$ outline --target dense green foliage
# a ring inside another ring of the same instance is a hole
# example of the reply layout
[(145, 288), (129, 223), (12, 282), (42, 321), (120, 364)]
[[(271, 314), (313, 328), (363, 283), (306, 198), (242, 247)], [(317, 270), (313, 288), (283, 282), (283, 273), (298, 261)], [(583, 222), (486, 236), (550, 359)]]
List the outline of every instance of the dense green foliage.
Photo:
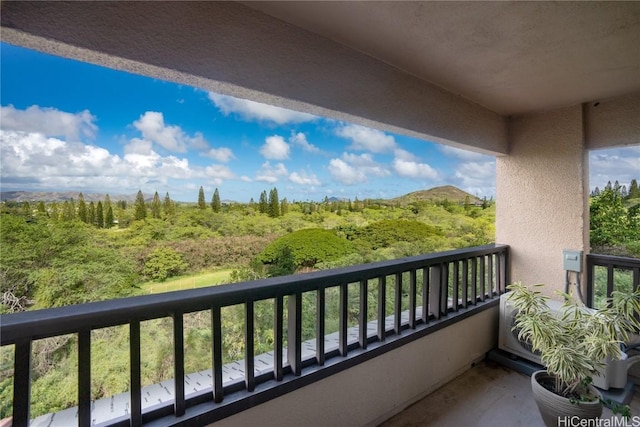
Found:
[(352, 252), (352, 246), (350, 242), (337, 236), (335, 232), (328, 230), (313, 228), (311, 229), (304, 229), (290, 233), (276, 240), (265, 248), (259, 256), (259, 260), (265, 264), (273, 264), (279, 259), (283, 259), (283, 249), (287, 248), (291, 256), (296, 267), (315, 267), (317, 263), (333, 261), (347, 255)]
[[(222, 203), (217, 188), (210, 204), (182, 204), (172, 201), (168, 193), (162, 202), (157, 192), (149, 201), (139, 191), (134, 202), (105, 200), (87, 202), (87, 196), (61, 202), (3, 203), (0, 221), (0, 281), (3, 312), (37, 309), (141, 294), (138, 284), (146, 280), (163, 280), (182, 274), (195, 274), (221, 268), (234, 269), (230, 281), (243, 281), (294, 273), (303, 270), (335, 267), (488, 243), (494, 240), (494, 208), (469, 207), (454, 203), (414, 202), (408, 207), (382, 201), (358, 201), (291, 202), (280, 198), (275, 188), (260, 194), (260, 203)], [(75, 335), (35, 341), (32, 392), (32, 416), (76, 405), (77, 339)], [(128, 331), (126, 327), (117, 327), (92, 331), (92, 398), (100, 398), (126, 391), (129, 385), (121, 373), (128, 371)], [(143, 384), (150, 384), (172, 377), (171, 319), (159, 319), (143, 323)], [(186, 372), (207, 369), (211, 359), (211, 339), (210, 314), (205, 312), (185, 315)], [(224, 360), (228, 362), (243, 357), (243, 306), (223, 308)], [(255, 304), (256, 353), (269, 351), (273, 344), (273, 308), (270, 300)], [(10, 346), (0, 350), (0, 418), (11, 414), (12, 351)], [(303, 336), (307, 339), (315, 335), (315, 293), (304, 293)], [(327, 288), (326, 327), (328, 333), (337, 330), (339, 288)], [(393, 309), (394, 276), (382, 284), (372, 281), (369, 286), (369, 317), (376, 316), (376, 294), (378, 286), (387, 286), (388, 310)], [(357, 290), (349, 292), (349, 323), (356, 324), (358, 311)]]
[(590, 237), (592, 252), (605, 254), (640, 257), (640, 196), (636, 180), (632, 180), (629, 192), (617, 182), (612, 186), (610, 182), (602, 191), (595, 189), (590, 200)]
[(351, 237), (354, 241), (358, 242), (360, 247), (369, 247), (374, 250), (381, 248), (388, 247), (398, 242), (416, 242), (425, 241), (436, 237), (440, 237), (444, 234), (434, 226), (413, 220), (383, 220), (378, 222), (370, 224), (355, 231)]

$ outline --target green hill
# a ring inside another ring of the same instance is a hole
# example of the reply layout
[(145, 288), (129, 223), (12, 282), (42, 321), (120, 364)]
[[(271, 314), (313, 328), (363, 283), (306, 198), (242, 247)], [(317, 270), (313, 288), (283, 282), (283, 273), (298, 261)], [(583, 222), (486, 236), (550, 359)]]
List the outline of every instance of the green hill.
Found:
[(426, 190), (417, 191), (392, 199), (391, 201), (405, 205), (415, 202), (426, 201), (439, 201), (446, 200), (457, 203), (464, 203), (466, 198), (468, 197), (470, 202), (481, 204), (482, 201), (473, 195), (462, 190), (454, 186), (448, 185), (446, 186), (436, 187)]

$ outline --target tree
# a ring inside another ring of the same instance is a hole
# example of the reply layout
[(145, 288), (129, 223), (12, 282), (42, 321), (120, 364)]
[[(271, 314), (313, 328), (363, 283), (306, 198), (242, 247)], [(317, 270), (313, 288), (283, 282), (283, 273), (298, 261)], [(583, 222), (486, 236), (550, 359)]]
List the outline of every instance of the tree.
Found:
[(269, 216), (275, 218), (280, 216), (280, 204), (277, 190), (275, 187), (269, 192), (268, 206), (268, 210), (267, 212)]
[(280, 262), (280, 267), (289, 266), (290, 260), (292, 256), (295, 267), (313, 267), (318, 263), (336, 260), (353, 252), (352, 244), (348, 240), (340, 238), (333, 231), (315, 228), (309, 228), (296, 231), (288, 234), (275, 240), (265, 248), (258, 258), (263, 263), (272, 265)]
[(286, 215), (287, 214), (289, 210), (289, 206), (288, 202), (286, 198), (283, 198), (280, 205), (280, 211), (282, 216)]
[(110, 204), (106, 212), (105, 219), (105, 228), (110, 228), (113, 226), (114, 220), (113, 209), (111, 205)]
[(199, 189), (198, 200), (198, 208), (203, 210), (206, 209), (206, 205), (204, 191), (202, 186), (201, 185)]
[(266, 190), (261, 193), (258, 205), (258, 209), (260, 213), (267, 213), (268, 211), (268, 206), (267, 195)]
[(40, 215), (42, 215), (46, 214), (46, 209), (45, 205), (43, 201), (39, 201), (38, 205), (37, 206), (37, 210)]
[(167, 192), (164, 199), (163, 206), (164, 214), (167, 216), (171, 216), (175, 214), (175, 204), (171, 199), (169, 193)]
[(220, 212), (221, 208), (221, 202), (219, 194), (218, 188), (215, 188), (212, 199), (211, 204), (212, 210), (217, 213)]
[(151, 208), (152, 213), (152, 217), (158, 219), (161, 217), (161, 205), (159, 196), (157, 191), (156, 191), (153, 198)]
[(98, 201), (98, 203), (96, 209), (96, 225), (99, 229), (104, 227), (104, 215), (103, 206), (101, 201)]
[(51, 211), (50, 215), (52, 220), (56, 221), (60, 220), (60, 208), (57, 202), (53, 202), (50, 207)]
[(177, 275), (185, 270), (189, 266), (184, 261), (181, 255), (171, 248), (156, 248), (151, 254), (145, 263), (144, 268), (144, 275), (152, 279), (162, 281), (170, 277)]
[(134, 219), (139, 220), (145, 220), (147, 215), (145, 202), (143, 194), (140, 189), (136, 195)]
[(590, 240), (591, 246), (614, 246), (619, 244), (624, 241), (628, 231), (628, 219), (627, 212), (623, 204), (622, 197), (618, 191), (614, 191), (609, 183), (599, 196), (591, 198), (590, 203)]
[(75, 217), (75, 213), (72, 205), (69, 201), (65, 200), (63, 204), (63, 206), (62, 217), (63, 221), (70, 221), (74, 219)]
[(78, 218), (83, 222), (87, 223), (87, 210), (86, 205), (83, 194), (79, 192), (78, 199)]
[[(106, 194), (105, 197), (103, 205), (103, 209), (105, 214), (105, 222), (104, 227), (107, 228), (111, 228), (113, 225), (113, 219), (114, 221), (112, 205), (109, 194)], [(109, 220), (109, 216), (110, 214), (110, 219)]]
[(96, 212), (95, 205), (93, 201), (91, 201), (88, 206), (87, 213), (87, 223), (91, 225), (95, 225), (96, 221)]
[(31, 216), (31, 207), (28, 201), (26, 201), (22, 203), (22, 208), (23, 214), (27, 216)]
[(640, 190), (636, 179), (632, 179), (630, 185), (628, 194), (628, 198), (631, 199), (635, 199), (640, 198)]

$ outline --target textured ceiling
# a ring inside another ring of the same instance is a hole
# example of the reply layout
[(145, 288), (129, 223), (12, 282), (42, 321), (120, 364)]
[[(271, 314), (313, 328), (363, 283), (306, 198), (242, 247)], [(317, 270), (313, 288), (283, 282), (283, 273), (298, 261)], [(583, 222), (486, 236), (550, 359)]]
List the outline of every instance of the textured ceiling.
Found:
[(504, 115), (534, 112), (603, 99), (640, 91), (640, 2), (323, 2), (260, 2), (242, 2), (257, 10), (360, 51)]

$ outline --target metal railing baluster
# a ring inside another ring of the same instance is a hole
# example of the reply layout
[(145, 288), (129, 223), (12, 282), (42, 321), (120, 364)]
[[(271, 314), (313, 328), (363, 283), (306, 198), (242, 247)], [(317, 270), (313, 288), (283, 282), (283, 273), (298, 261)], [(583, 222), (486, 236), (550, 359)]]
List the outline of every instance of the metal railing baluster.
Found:
[(245, 386), (248, 391), (253, 391), (255, 388), (255, 374), (254, 369), (255, 365), (254, 356), (254, 305), (253, 301), (246, 301), (244, 305), (245, 311), (245, 329), (244, 333), (245, 345)]
[(175, 396), (174, 411), (176, 416), (180, 416), (184, 415), (186, 406), (185, 403), (185, 386), (184, 380), (185, 373), (184, 364), (185, 360), (184, 345), (184, 324), (183, 313), (177, 310), (173, 315), (173, 327), (174, 349), (174, 384)]
[(222, 369), (223, 364), (222, 353), (222, 333), (221, 310), (220, 306), (214, 304), (211, 309), (212, 345), (212, 379), (213, 385), (212, 389), (214, 402), (219, 403), (223, 401), (224, 391), (223, 392)]
[(348, 283), (342, 283), (339, 287), (339, 354), (343, 357), (347, 356), (348, 350), (348, 303)]
[(409, 326), (412, 330), (416, 328), (416, 315), (417, 301), (416, 303), (417, 295), (417, 283), (416, 270), (412, 269), (409, 273)]
[(366, 349), (368, 341), (367, 331), (368, 315), (368, 280), (364, 279), (360, 281), (359, 294), (359, 344), (362, 349)]
[(31, 351), (32, 343), (30, 336), (15, 343), (14, 358), (14, 376), (13, 399), (13, 414), (12, 425), (16, 427), (28, 427), (30, 418), (31, 376), (31, 367), (32, 355)]
[(385, 341), (386, 337), (386, 326), (385, 322), (386, 316), (386, 276), (380, 276), (378, 279), (378, 302), (377, 300), (378, 308), (378, 317), (377, 334), (379, 342)]
[(130, 344), (129, 348), (130, 354), (130, 395), (131, 409), (130, 418), (131, 426), (138, 426), (142, 425), (141, 380), (141, 350), (140, 321), (137, 319), (132, 319), (129, 324), (130, 336)]
[(300, 376), (302, 367), (301, 333), (302, 301), (302, 294), (298, 292), (292, 295), (289, 295), (288, 300), (288, 344), (287, 349), (288, 361), (292, 371), (295, 376)]
[(283, 300), (283, 296), (279, 295), (274, 300), (274, 363), (274, 376), (277, 381), (282, 381), (283, 377), (283, 348), (284, 344), (283, 333), (283, 315), (284, 309)]
[(326, 299), (325, 288), (318, 288), (316, 295), (317, 314), (316, 321), (316, 356), (317, 362), (321, 367), (325, 362), (325, 339), (324, 341), (325, 332)]
[(402, 309), (402, 272), (395, 273), (394, 301), (394, 333), (400, 336), (402, 327), (401, 323)]

